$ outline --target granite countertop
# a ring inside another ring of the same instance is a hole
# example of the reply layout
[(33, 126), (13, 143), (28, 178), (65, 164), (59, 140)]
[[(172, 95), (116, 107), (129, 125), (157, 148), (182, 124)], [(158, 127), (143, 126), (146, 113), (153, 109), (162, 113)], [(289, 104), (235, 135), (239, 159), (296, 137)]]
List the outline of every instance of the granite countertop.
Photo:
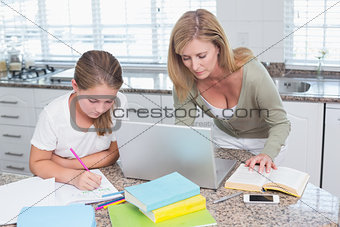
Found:
[[(316, 79), (316, 77), (307, 77), (299, 74), (294, 74), (292, 75), (288, 75), (284, 77), (273, 77), (274, 81), (304, 82), (310, 84), (310, 88), (305, 92), (294, 92), (282, 90), (279, 90), (282, 100), (287, 101), (319, 102), (340, 102), (340, 77), (326, 77), (323, 79)], [(123, 75), (124, 83), (121, 89), (121, 91), (129, 93), (143, 93), (166, 94), (171, 94), (173, 85), (166, 72), (153, 72), (139, 71), (137, 72), (124, 72)], [(0, 79), (0, 87), (11, 87), (34, 88), (63, 89), (70, 90), (72, 89), (71, 82), (63, 81), (60, 82), (56, 81), (51, 81), (50, 75), (37, 80), (36, 79), (29, 81), (7, 81), (3, 79)]]
[[(206, 197), (207, 208), (216, 220), (219, 226), (335, 226), (339, 225), (340, 212), (339, 203), (339, 198), (320, 188), (308, 183), (306, 188), (302, 197), (298, 198), (278, 192), (270, 192), (280, 196), (280, 203), (277, 205), (255, 205), (243, 203), (243, 197), (239, 196), (217, 204), (213, 204), (213, 201), (227, 195), (237, 192), (237, 190), (226, 189), (222, 186), (217, 190), (205, 189), (201, 189), (201, 194)], [(101, 168), (101, 170), (111, 183), (119, 190), (123, 190), (125, 187), (145, 182), (146, 181), (123, 178), (123, 174), (118, 164), (112, 166)], [(238, 164), (248, 159), (252, 154), (243, 151), (226, 149), (218, 151), (215, 155), (221, 158), (231, 158), (239, 160)], [(107, 209), (96, 211), (96, 218), (97, 226), (109, 226), (111, 225)], [(8, 174), (0, 174), (0, 185), (23, 179), (23, 176)]]

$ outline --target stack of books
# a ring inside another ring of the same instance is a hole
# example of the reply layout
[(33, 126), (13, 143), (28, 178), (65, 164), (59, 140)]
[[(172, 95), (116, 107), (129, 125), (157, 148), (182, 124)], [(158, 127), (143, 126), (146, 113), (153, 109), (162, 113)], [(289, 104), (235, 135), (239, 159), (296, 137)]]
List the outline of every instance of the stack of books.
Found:
[(208, 225), (213, 225), (217, 223), (206, 208), (206, 200), (200, 193), (200, 187), (175, 171), (173, 173), (145, 183), (128, 187), (125, 188), (125, 200), (131, 204), (126, 204), (109, 207), (110, 218), (113, 226), (140, 226), (143, 222), (143, 226), (159, 226), (162, 222), (162, 226), (185, 226)]

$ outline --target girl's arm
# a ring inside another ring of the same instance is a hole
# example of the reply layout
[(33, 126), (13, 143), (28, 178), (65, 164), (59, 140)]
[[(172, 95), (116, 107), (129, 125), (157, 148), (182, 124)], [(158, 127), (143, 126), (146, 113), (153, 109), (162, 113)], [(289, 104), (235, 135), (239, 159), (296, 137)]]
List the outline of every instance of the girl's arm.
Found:
[(71, 184), (82, 190), (91, 190), (95, 189), (99, 187), (101, 182), (101, 176), (95, 174), (88, 171), (74, 169), (65, 167), (60, 165), (52, 160), (53, 153), (50, 151), (41, 150), (36, 147), (32, 145), (31, 148), (29, 164), (31, 172), (36, 175), (40, 177), (45, 179), (55, 177), (56, 182)]
[[(115, 163), (119, 157), (118, 146), (116, 141), (112, 141), (109, 148), (106, 150), (92, 154), (82, 158), (81, 159), (88, 168), (90, 169), (103, 167), (111, 165)], [(54, 154), (53, 154), (51, 159), (55, 162), (64, 167), (69, 168), (83, 170), (84, 168), (79, 162), (77, 159), (69, 159), (63, 158)]]

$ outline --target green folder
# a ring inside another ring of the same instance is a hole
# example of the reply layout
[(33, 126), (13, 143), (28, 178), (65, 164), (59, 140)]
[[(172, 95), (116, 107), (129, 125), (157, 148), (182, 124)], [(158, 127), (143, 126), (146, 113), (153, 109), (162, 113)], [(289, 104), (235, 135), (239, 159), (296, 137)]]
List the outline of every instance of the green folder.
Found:
[(124, 227), (128, 226), (141, 227), (145, 227), (154, 226), (159, 227), (176, 226), (187, 227), (205, 225), (216, 225), (216, 222), (207, 209), (202, 210), (185, 215), (168, 220), (162, 222), (156, 223), (153, 222), (148, 218), (135, 206), (129, 203), (124, 204), (108, 206), (108, 210), (112, 226), (115, 227), (120, 227), (120, 226)]

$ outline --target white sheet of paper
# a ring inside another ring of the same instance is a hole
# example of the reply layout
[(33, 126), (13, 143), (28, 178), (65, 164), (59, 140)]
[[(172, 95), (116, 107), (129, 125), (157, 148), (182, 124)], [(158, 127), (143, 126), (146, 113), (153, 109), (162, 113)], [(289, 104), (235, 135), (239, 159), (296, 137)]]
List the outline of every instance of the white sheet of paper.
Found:
[(104, 175), (99, 169), (93, 169), (89, 171), (97, 174), (102, 176), (101, 184), (99, 188), (92, 191), (83, 191), (79, 189), (72, 185), (60, 183), (56, 182), (55, 186), (55, 190), (56, 201), (57, 205), (65, 205), (73, 203), (86, 203), (86, 204), (98, 202), (116, 198), (122, 195), (118, 195), (107, 197), (102, 198), (102, 195), (113, 193), (118, 191), (108, 180)]
[(39, 177), (32, 177), (15, 182), (5, 185), (0, 186), (0, 225), (7, 224), (13, 224), (17, 222), (17, 218), (19, 214), (21, 209), (26, 206), (55, 206), (55, 195), (54, 191), (55, 185), (55, 179), (53, 178), (47, 179), (45, 180)]

